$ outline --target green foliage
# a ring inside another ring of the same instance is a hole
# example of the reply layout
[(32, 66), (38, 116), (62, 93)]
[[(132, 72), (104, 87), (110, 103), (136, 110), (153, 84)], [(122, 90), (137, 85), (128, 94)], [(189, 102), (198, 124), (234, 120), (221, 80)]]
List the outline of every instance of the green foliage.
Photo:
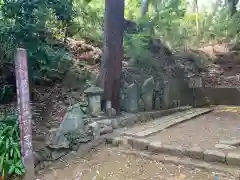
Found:
[(59, 73), (60, 62), (64, 61), (66, 69), (67, 67), (69, 58), (63, 46), (59, 46), (59, 42), (57, 41), (57, 37), (53, 36), (54, 32), (51, 28), (51, 24), (58, 22), (60, 33), (58, 34), (63, 34), (62, 37), (65, 37), (67, 34), (66, 30), (68, 25), (71, 23), (74, 16), (74, 12), (72, 0), (35, 0), (34, 3), (29, 0), (3, 0), (3, 2), (0, 9), (2, 14), (0, 26), (1, 59), (2, 69), (6, 68), (10, 63), (13, 67), (13, 62), (15, 50), (18, 47), (23, 47), (27, 49), (29, 57), (29, 70), (30, 78), (33, 80), (46, 77), (51, 78), (48, 74), (56, 74), (60, 75), (65, 69), (61, 69)]
[(88, 1), (87, 5), (85, 0), (76, 0), (74, 4), (76, 11), (77, 15), (75, 19), (74, 18), (75, 26), (75, 39), (79, 39), (83, 38), (91, 41), (100, 42), (103, 40), (103, 34), (102, 29), (103, 31), (104, 13), (104, 3), (101, 1)]
[(5, 176), (17, 175), (21, 175), (24, 173), (24, 169), (23, 164), (21, 159), (20, 146), (20, 135), (19, 128), (18, 119), (16, 115), (9, 115), (6, 117), (1, 117), (0, 120), (0, 172), (4, 172)]
[(11, 100), (13, 95), (13, 91), (11, 86), (7, 85), (2, 85), (0, 88), (0, 102), (5, 103), (9, 103)]
[(124, 40), (124, 44), (125, 54), (129, 57), (130, 57), (135, 61), (139, 63), (143, 63), (148, 62), (151, 58), (152, 55), (151, 54), (149, 50), (149, 44), (150, 36), (146, 34), (142, 33), (138, 33), (140, 34), (126, 34)]

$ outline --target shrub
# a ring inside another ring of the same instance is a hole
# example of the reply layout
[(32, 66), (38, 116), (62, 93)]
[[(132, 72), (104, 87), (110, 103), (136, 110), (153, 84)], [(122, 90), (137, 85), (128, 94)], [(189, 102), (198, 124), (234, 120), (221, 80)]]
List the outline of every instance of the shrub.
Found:
[(0, 120), (0, 171), (7, 176), (18, 175), (22, 175), (24, 172), (24, 167), (21, 159), (20, 146), (20, 135), (18, 119), (17, 115), (7, 115), (9, 116), (1, 117)]

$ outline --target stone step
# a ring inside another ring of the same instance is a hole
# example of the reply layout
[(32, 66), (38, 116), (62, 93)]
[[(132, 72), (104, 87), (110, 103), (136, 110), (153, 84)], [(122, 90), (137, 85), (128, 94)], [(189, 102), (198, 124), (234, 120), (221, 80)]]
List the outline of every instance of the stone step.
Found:
[(196, 108), (189, 110), (172, 114), (161, 118), (155, 119), (157, 120), (152, 121), (147, 124), (133, 128), (122, 134), (122, 135), (127, 136), (129, 136), (141, 138), (150, 136), (163, 130), (178, 124), (194, 118), (196, 117), (212, 111), (212, 109), (208, 108)]
[(127, 135), (132, 136), (136, 133), (140, 132), (148, 128), (152, 128), (162, 123), (169, 121), (169, 119), (171, 119), (177, 116), (184, 116), (182, 115), (186, 113), (184, 112), (176, 112), (176, 113), (164, 116), (160, 118), (158, 118), (154, 120), (149, 123), (149, 122), (146, 124), (134, 127), (130, 129), (128, 129), (130, 130), (126, 132), (125, 131), (123, 135)]
[(216, 163), (229, 166), (230, 167), (240, 167), (240, 151), (236, 152), (229, 152), (216, 149), (205, 149), (205, 150), (200, 147), (196, 147), (196, 146), (188, 148), (184, 148), (180, 146), (175, 146), (162, 144), (161, 141), (149, 141), (146, 139), (142, 139), (131, 137), (124, 136), (120, 137), (117, 137), (107, 141), (113, 145), (116, 146), (123, 146), (140, 151), (148, 152), (148, 153), (156, 155), (161, 154), (178, 158), (189, 158), (200, 161), (210, 163)]
[(120, 149), (119, 151), (124, 154), (129, 155), (138, 156), (143, 157), (149, 159), (153, 161), (157, 161), (159, 162), (173, 164), (178, 165), (182, 165), (186, 167), (193, 168), (204, 169), (209, 171), (222, 173), (231, 175), (235, 177), (239, 177), (239, 173), (240, 169), (239, 166), (230, 166), (217, 163), (204, 162), (204, 161), (194, 159), (186, 157), (179, 157), (163, 154), (153, 154), (146, 152), (141, 151)]

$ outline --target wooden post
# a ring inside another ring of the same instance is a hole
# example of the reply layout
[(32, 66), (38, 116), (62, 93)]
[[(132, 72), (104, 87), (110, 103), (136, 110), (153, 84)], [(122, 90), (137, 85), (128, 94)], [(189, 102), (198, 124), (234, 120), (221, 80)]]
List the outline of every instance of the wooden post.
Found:
[(34, 162), (32, 146), (32, 137), (31, 118), (30, 101), (28, 75), (27, 54), (26, 50), (21, 48), (18, 48), (16, 52), (15, 61), (16, 82), (17, 86), (18, 107), (20, 130), (21, 146), (21, 150), (22, 160), (24, 164), (25, 171), (25, 175), (24, 180), (33, 180), (35, 179), (34, 170)]
[(105, 0), (105, 4), (104, 27), (104, 47), (103, 58), (101, 66), (101, 71), (100, 76), (101, 86), (104, 90), (104, 102), (111, 101), (113, 107), (119, 115), (120, 111), (120, 86), (122, 66), (123, 56), (123, 42), (124, 20), (124, 0)]

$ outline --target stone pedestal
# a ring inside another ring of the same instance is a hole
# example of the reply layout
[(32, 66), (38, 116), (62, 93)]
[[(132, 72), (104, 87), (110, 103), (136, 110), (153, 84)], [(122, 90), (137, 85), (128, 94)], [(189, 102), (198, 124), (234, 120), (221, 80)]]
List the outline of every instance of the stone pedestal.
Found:
[(88, 97), (88, 106), (89, 114), (93, 115), (94, 116), (98, 116), (101, 111), (101, 96), (102, 96), (104, 92), (103, 89), (100, 88), (95, 86), (93, 86), (89, 88), (84, 91), (84, 92)]

